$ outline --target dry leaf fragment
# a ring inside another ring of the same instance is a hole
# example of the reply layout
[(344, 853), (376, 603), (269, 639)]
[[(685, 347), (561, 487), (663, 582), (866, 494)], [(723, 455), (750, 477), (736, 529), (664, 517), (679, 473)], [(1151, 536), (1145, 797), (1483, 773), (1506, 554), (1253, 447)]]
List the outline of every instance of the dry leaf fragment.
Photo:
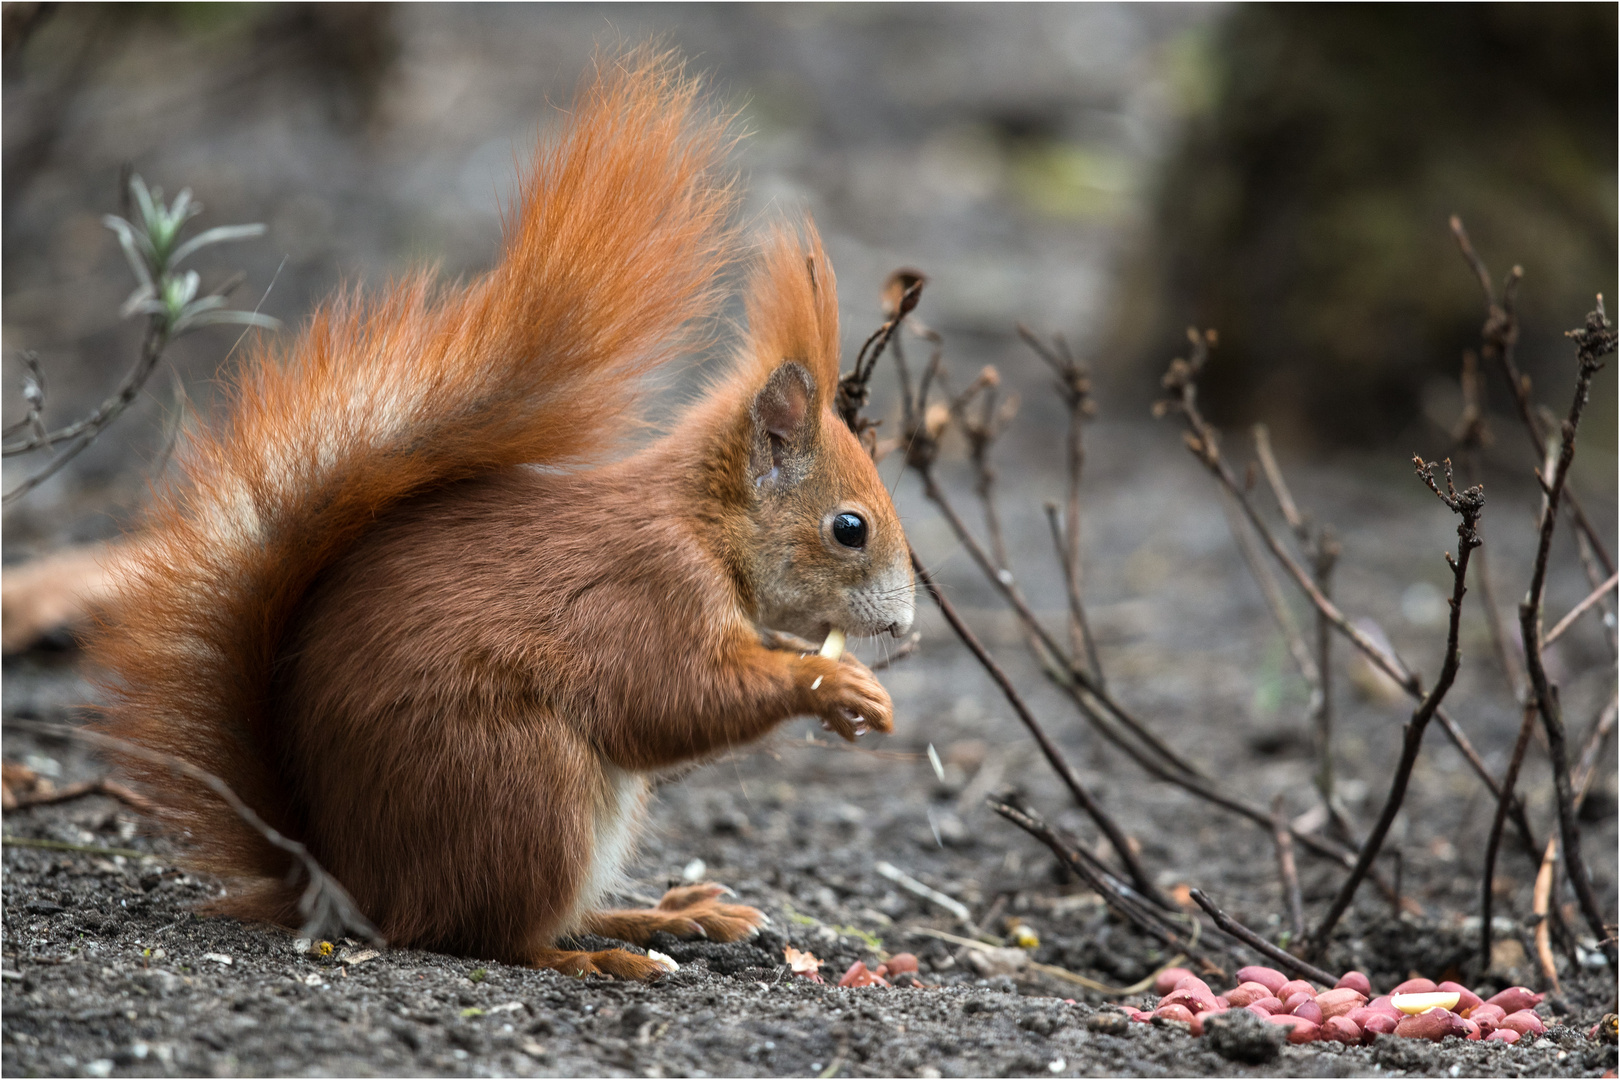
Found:
[(807, 951), (801, 951), (791, 946), (786, 946), (784, 950), (784, 960), (793, 973), (804, 976), (811, 981), (820, 983), (824, 981), (819, 974), (819, 969), (824, 962), (817, 958), (811, 953)]

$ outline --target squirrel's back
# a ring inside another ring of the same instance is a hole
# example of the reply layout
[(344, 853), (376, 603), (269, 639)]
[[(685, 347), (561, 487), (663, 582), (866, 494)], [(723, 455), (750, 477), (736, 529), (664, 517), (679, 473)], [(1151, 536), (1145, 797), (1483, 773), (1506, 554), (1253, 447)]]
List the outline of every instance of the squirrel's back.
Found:
[[(266, 726), (275, 666), (292, 616), (310, 586), (378, 518), (401, 501), (459, 479), (524, 463), (563, 465), (587, 461), (614, 446), (630, 417), (639, 377), (691, 344), (693, 323), (714, 315), (719, 275), (732, 258), (732, 183), (724, 162), (731, 140), (725, 121), (706, 112), (696, 85), (669, 56), (641, 52), (620, 63), (603, 63), (582, 88), (557, 140), (538, 151), (510, 215), (500, 265), (465, 288), (436, 290), (425, 274), (402, 281), (374, 300), (344, 295), (324, 307), (285, 356), (262, 347), (234, 379), (220, 423), (195, 435), (182, 453), (178, 480), (157, 495), (146, 524), (148, 539), (92, 649), (106, 675), (105, 731), (194, 762), (219, 776), (272, 825), (294, 825)], [(225, 874), (263, 877), (280, 873), (281, 857), (202, 788), (138, 759), (124, 766), (153, 793), (171, 823), (187, 831), (203, 866)]]

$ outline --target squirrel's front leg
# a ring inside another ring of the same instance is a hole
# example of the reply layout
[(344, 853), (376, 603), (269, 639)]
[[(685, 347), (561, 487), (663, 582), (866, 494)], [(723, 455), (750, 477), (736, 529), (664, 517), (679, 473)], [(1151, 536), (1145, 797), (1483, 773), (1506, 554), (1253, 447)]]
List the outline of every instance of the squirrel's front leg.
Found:
[(893, 726), (891, 697), (866, 666), (846, 652), (838, 661), (821, 656), (806, 642), (773, 632), (739, 628), (715, 649), (683, 657), (655, 674), (647, 664), (635, 668), (654, 684), (642, 688), (650, 692), (622, 694), (620, 700), (631, 707), (619, 722), (606, 722), (603, 743), (611, 758), (624, 767), (650, 769), (665, 767), (755, 740), (791, 716), (813, 715), (845, 739), (852, 740), (865, 731), (890, 732)]

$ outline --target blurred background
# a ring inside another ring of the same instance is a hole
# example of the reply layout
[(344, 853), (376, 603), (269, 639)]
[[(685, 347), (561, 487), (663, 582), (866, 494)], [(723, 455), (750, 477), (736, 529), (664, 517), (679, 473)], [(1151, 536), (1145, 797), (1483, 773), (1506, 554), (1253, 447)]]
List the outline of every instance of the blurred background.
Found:
[[(1459, 356), (1478, 341), (1482, 300), (1447, 231), (1447, 215), (1460, 212), (1495, 274), (1523, 265), (1521, 363), (1562, 413), (1572, 369), (1562, 331), (1578, 324), (1597, 290), (1613, 296), (1616, 270), (1616, 8), (1608, 5), (1285, 6), (1127, 5), (375, 5), (5, 4), (2, 401), (8, 423), (22, 414), (22, 354), (33, 350), (46, 376), (48, 425), (80, 417), (111, 392), (138, 352), (142, 320), (117, 315), (134, 282), (102, 214), (119, 211), (121, 166), (171, 194), (189, 186), (207, 210), (193, 227), (263, 221), (265, 238), (208, 248), (194, 260), (207, 288), (243, 271), (233, 302), (297, 325), (320, 297), (344, 281), (380, 282), (426, 260), (464, 278), (490, 264), (515, 163), (566, 103), (594, 48), (658, 37), (689, 55), (754, 132), (739, 151), (752, 216), (812, 211), (827, 237), (841, 280), (849, 346), (878, 323), (877, 290), (888, 270), (912, 264), (933, 278), (919, 315), (946, 334), (962, 371), (993, 361), (1025, 396), (1035, 430), (1062, 422), (1039, 367), (1013, 336), (1015, 323), (1066, 335), (1093, 364), (1104, 418), (1141, 420), (1189, 322), (1218, 328), (1223, 340), (1204, 393), (1219, 424), (1265, 420), (1289, 450), (1319, 457), (1380, 447), (1439, 454), (1460, 411)], [(7, 554), (110, 532), (145, 489), (140, 479), (167, 442), (180, 389), (204, 409), (241, 331), (219, 326), (179, 341), (135, 408), (84, 456), (6, 513)], [(1604, 375), (1583, 441), (1583, 481), (1614, 484), (1614, 383)], [(1522, 475), (1521, 434), (1507, 430), (1501, 464)], [(42, 462), (7, 460), (7, 489)], [(1487, 371), (1489, 407), (1508, 408), (1501, 383)]]

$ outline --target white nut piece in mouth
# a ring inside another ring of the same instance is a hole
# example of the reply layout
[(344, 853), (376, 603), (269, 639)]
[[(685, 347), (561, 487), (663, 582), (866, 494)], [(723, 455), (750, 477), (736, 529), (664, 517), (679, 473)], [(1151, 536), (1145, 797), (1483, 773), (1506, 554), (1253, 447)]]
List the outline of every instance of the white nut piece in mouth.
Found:
[(838, 660), (845, 650), (846, 636), (845, 632), (837, 628), (831, 628), (820, 650), (820, 655), (831, 660)]

